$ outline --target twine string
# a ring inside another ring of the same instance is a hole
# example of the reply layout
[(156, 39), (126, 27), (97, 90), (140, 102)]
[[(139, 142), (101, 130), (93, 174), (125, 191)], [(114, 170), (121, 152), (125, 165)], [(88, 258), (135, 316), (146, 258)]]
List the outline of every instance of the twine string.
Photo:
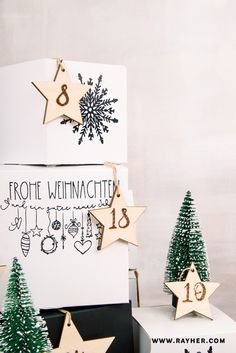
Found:
[(108, 167), (112, 168), (113, 174), (113, 176), (115, 187), (117, 190), (117, 196), (121, 195), (120, 194), (118, 179), (117, 174), (117, 164), (112, 162), (105, 162), (104, 165)]
[(194, 271), (195, 270), (190, 268), (192, 267), (188, 267), (184, 269), (183, 269), (178, 278), (178, 281), (181, 281), (183, 276), (186, 271), (190, 271), (190, 269), (193, 273)]
[(59, 70), (60, 69), (64, 72), (65, 71), (65, 67), (63, 61), (63, 59), (59, 58), (55, 59), (57, 60), (57, 65)]
[(72, 319), (71, 314), (69, 311), (61, 309), (58, 310), (66, 315), (65, 318), (66, 319), (68, 320), (67, 325), (70, 326), (71, 324)]

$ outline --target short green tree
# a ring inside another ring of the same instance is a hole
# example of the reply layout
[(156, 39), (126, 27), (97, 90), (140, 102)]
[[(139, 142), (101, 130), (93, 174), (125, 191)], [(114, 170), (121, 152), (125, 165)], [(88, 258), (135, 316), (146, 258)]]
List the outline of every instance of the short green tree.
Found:
[(37, 313), (32, 301), (22, 268), (17, 258), (14, 258), (9, 279), (3, 313), (1, 317), (0, 334), (0, 352), (7, 353), (36, 353), (51, 352), (52, 350), (51, 344), (49, 339), (46, 325), (44, 321)]
[[(205, 243), (201, 232), (199, 223), (196, 215), (196, 211), (193, 199), (189, 190), (186, 194), (180, 210), (176, 225), (173, 232), (172, 238), (170, 242), (165, 273), (165, 278), (164, 282), (171, 282), (178, 281), (183, 270), (187, 268), (193, 263), (194, 263), (198, 271), (201, 281), (210, 281), (210, 276), (209, 267)], [(164, 291), (170, 293), (170, 290), (164, 285)], [(187, 272), (183, 275), (183, 280), (187, 273)]]

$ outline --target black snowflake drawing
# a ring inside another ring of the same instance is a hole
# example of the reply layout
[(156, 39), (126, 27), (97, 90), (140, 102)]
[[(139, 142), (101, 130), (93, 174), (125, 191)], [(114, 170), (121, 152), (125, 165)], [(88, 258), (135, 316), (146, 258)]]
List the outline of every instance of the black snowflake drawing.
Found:
[[(79, 146), (87, 136), (90, 141), (94, 139), (95, 135), (97, 136), (102, 144), (104, 143), (104, 139), (103, 134), (109, 132), (108, 124), (113, 123), (118, 123), (118, 119), (113, 117), (115, 110), (112, 105), (119, 100), (116, 98), (107, 98), (108, 90), (107, 88), (102, 88), (102, 75), (100, 75), (95, 85), (93, 81), (90, 77), (86, 84), (91, 86), (88, 92), (84, 95), (80, 101), (80, 108), (83, 121), (83, 125), (77, 124), (72, 119), (64, 118), (60, 124), (73, 123), (73, 133), (79, 133), (80, 135), (78, 142)], [(82, 76), (79, 72), (78, 78), (82, 85), (86, 83), (83, 80)]]

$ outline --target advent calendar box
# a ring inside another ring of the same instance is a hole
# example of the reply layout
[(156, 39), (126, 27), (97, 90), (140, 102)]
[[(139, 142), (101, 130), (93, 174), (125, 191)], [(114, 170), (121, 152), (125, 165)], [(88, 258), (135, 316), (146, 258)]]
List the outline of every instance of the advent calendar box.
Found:
[[(108, 337), (116, 337), (106, 353), (134, 353), (133, 344), (133, 338), (132, 321), (131, 308), (129, 303), (122, 304), (118, 304), (98, 306), (82, 307), (69, 308), (73, 322), (75, 325), (84, 341), (89, 340)], [(65, 314), (57, 310), (44, 310), (40, 312), (47, 324), (49, 336), (54, 349), (59, 346), (60, 339), (65, 318)]]
[(175, 309), (171, 306), (158, 306), (160, 307), (138, 308), (133, 308), (134, 326), (134, 335), (135, 353), (220, 353), (224, 352), (231, 353), (235, 353), (236, 345), (236, 323), (224, 313), (213, 306), (211, 306), (214, 321), (199, 315), (191, 314), (174, 321), (174, 313)]
[(1, 98), (0, 113), (1, 118), (0, 141), (0, 164), (102, 164), (106, 161), (114, 161), (118, 163), (127, 163), (127, 140), (126, 95), (126, 69), (120, 66), (68, 61), (63, 61), (71, 82), (89, 84), (90, 90), (78, 101), (83, 119), (83, 126), (64, 118), (60, 117), (43, 125), (46, 100), (31, 83), (33, 82), (53, 81), (58, 67), (57, 59), (42, 59), (8, 66), (0, 68), (0, 94)]
[[(24, 270), (35, 305), (39, 308), (56, 308), (66, 306), (94, 305), (116, 303), (124, 303), (129, 301), (128, 280), (128, 244), (120, 240), (108, 246), (102, 250), (98, 250), (102, 232), (102, 226), (89, 214), (89, 210), (108, 206), (112, 197), (114, 188), (113, 174), (111, 168), (103, 166), (70, 166), (58, 167), (20, 166), (0, 166), (0, 221), (1, 227), (0, 240), (1, 244), (0, 259), (1, 264), (7, 265), (7, 270), (0, 276), (0, 302), (2, 303), (12, 259), (15, 255), (19, 260)], [(132, 203), (131, 193), (128, 189), (128, 175), (127, 168), (121, 166), (116, 170), (122, 193), (127, 203)]]

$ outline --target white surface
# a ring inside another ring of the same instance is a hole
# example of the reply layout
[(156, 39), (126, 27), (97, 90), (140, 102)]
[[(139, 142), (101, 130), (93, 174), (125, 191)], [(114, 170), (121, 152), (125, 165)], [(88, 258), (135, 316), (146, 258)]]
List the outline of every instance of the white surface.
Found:
[(87, 82), (91, 78), (93, 82), (92, 91), (100, 75), (102, 75), (100, 94), (105, 87), (109, 91), (102, 100), (117, 98), (117, 102), (110, 105), (114, 112), (111, 117), (118, 119), (117, 123), (112, 123), (103, 122), (109, 129), (108, 133), (103, 132), (104, 143), (102, 144), (94, 131), (94, 137), (91, 142), (88, 137), (89, 131), (85, 136), (82, 143), (78, 145), (80, 133), (73, 133), (73, 124), (60, 124), (62, 118), (60, 117), (47, 124), (43, 125), (46, 100), (32, 84), (32, 81), (53, 81), (58, 66), (55, 59), (44, 59), (4, 67), (0, 68), (0, 95), (1, 99), (0, 112), (2, 123), (0, 134), (0, 163), (31, 164), (102, 164), (106, 161), (127, 162), (127, 142), (126, 93), (126, 71), (124, 67), (117, 66), (65, 61), (65, 65), (71, 81), (79, 83), (78, 74), (82, 74), (83, 82)]
[(136, 256), (140, 275), (142, 304), (170, 303), (171, 298), (162, 293), (163, 276), (168, 245), (185, 192), (190, 188), (196, 201), (197, 208), (210, 259), (213, 280), (222, 283), (211, 301), (236, 319), (236, 154), (236, 20), (236, 0), (230, 0), (118, 0), (91, 0), (87, 2), (80, 0), (47, 0), (1, 0), (0, 5), (0, 29), (1, 51), (0, 64), (5, 65), (45, 57), (62, 57), (72, 60), (126, 65), (128, 74), (128, 152), (130, 183), (137, 205), (147, 205), (148, 209), (140, 220), (137, 228), (140, 245)]
[[(99, 233), (96, 223), (92, 218), (92, 232), (87, 225), (87, 210), (91, 208), (98, 208), (100, 202), (110, 201), (113, 191), (113, 176), (111, 168), (98, 166), (76, 167), (38, 167), (16, 166), (0, 166), (0, 222), (1, 226), (0, 241), (0, 263), (7, 265), (8, 270), (0, 275), (0, 307), (3, 303), (2, 301), (5, 293), (8, 275), (13, 256), (17, 256), (23, 268), (35, 305), (40, 308), (118, 303), (128, 302), (129, 298), (128, 283), (128, 245), (120, 240), (101, 251), (97, 250), (98, 242), (95, 235)], [(129, 204), (131, 194), (128, 190), (128, 176), (126, 167), (119, 167), (118, 172), (122, 193)], [(55, 251), (49, 254), (42, 251), (45, 237), (53, 235), (58, 243)], [(80, 186), (78, 195), (70, 192), (72, 189), (67, 188), (67, 196), (62, 192), (64, 183), (74, 182), (77, 187), (78, 181)], [(21, 244), (22, 236), (25, 231), (29, 232), (30, 245), (29, 252), (22, 251)], [(75, 217), (78, 224), (79, 230), (73, 237), (71, 231), (71, 222)], [(27, 185), (38, 182), (37, 193), (33, 185), (27, 198)], [(52, 228), (53, 223), (56, 219), (61, 222), (61, 227), (58, 231)], [(39, 237), (33, 233), (36, 223), (42, 230)], [(64, 234), (66, 238), (63, 249), (61, 238), (63, 231), (63, 214), (64, 216)], [(49, 190), (59, 191), (56, 197), (49, 198)], [(21, 222), (16, 227), (16, 217), (21, 218)], [(35, 207), (40, 207), (37, 212), (37, 223)], [(25, 209), (27, 218), (25, 224)], [(96, 192), (96, 196), (91, 195)]]
[[(140, 346), (138, 350), (136, 346), (136, 353), (152, 353), (157, 352), (161, 353), (176, 352), (183, 352), (185, 348), (192, 352), (206, 352), (211, 344), (214, 353), (223, 352), (235, 352), (236, 344), (236, 323), (220, 310), (213, 306), (211, 308), (214, 319), (211, 320), (204, 317), (191, 314), (177, 320), (174, 320), (174, 308), (170, 306), (159, 306), (161, 307), (139, 308), (133, 308), (132, 310), (134, 319), (138, 324), (135, 331), (135, 342)], [(153, 343), (151, 338), (161, 338), (186, 339), (185, 343)], [(191, 343), (187, 342), (187, 338), (204, 338), (206, 343)], [(207, 342), (211, 339), (218, 339), (225, 338), (225, 343), (215, 343)]]

